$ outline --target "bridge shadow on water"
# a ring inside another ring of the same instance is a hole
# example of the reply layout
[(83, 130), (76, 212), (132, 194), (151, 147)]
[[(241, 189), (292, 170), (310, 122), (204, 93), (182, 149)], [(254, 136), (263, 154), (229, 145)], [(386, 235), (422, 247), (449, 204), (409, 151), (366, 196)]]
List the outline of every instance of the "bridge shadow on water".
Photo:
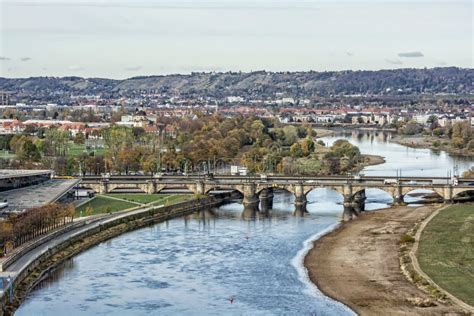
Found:
[[(295, 196), (291, 193), (284, 190), (274, 190), (271, 204), (264, 200), (260, 200), (259, 204), (244, 204), (242, 199), (238, 199), (232, 200), (218, 209), (215, 209), (210, 212), (198, 212), (192, 215), (192, 218), (198, 219), (231, 218), (245, 220), (259, 220), (285, 218), (292, 216), (298, 217), (315, 216), (337, 217), (342, 218), (344, 197), (334, 190), (323, 188), (312, 189), (307, 195), (305, 203), (295, 203)], [(366, 189), (365, 211), (370, 211), (389, 207), (393, 203), (393, 199), (387, 192), (377, 189)]]

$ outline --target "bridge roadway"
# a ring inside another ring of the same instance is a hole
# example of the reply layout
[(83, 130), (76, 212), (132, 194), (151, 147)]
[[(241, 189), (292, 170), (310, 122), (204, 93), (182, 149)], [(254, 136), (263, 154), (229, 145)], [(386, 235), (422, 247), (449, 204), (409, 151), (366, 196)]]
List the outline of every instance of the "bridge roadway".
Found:
[(116, 189), (125, 188), (134, 188), (150, 194), (158, 193), (163, 190), (176, 189), (186, 189), (192, 193), (204, 195), (217, 190), (232, 190), (240, 192), (243, 196), (243, 203), (246, 209), (250, 213), (258, 210), (260, 203), (260, 211), (266, 211), (272, 207), (273, 201), (273, 189), (279, 189), (289, 191), (295, 195), (295, 204), (298, 212), (306, 212), (306, 195), (312, 190), (318, 188), (326, 188), (334, 190), (342, 194), (344, 198), (344, 219), (348, 220), (364, 211), (365, 189), (372, 188), (383, 190), (393, 197), (394, 204), (403, 202), (403, 198), (409, 191), (424, 189), (433, 191), (447, 202), (452, 201), (457, 196), (468, 191), (474, 191), (474, 178), (458, 178), (456, 184), (452, 179), (444, 177), (398, 177), (364, 176), (360, 177), (352, 176), (324, 176), (320, 177), (296, 176), (246, 176), (220, 175), (209, 177), (200, 175), (174, 176), (169, 175), (163, 176), (132, 176), (115, 175), (111, 176), (86, 176), (82, 178), (81, 186), (102, 194), (111, 192)]

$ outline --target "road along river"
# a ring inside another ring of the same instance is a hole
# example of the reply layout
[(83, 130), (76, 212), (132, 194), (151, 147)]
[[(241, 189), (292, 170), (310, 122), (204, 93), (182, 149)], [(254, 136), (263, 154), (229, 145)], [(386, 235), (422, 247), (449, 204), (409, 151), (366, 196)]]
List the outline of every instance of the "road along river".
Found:
[[(312, 285), (302, 264), (304, 257), (314, 239), (337, 226), (342, 212), (342, 196), (332, 190), (318, 189), (310, 192), (308, 196), (308, 207), (309, 215), (303, 218), (293, 216), (293, 196), (285, 192), (279, 192), (275, 195), (274, 208), (269, 216), (250, 220), (241, 220), (242, 205), (238, 202), (125, 234), (90, 249), (63, 264), (32, 291), (17, 311), (16, 315), (167, 315), (173, 314), (204, 315), (238, 314), (251, 315), (299, 314), (306, 315), (353, 315), (352, 311), (343, 305), (325, 297)], [(367, 175), (396, 175), (397, 169), (403, 169), (403, 176), (446, 176), (448, 170), (462, 172), (473, 164), (470, 159), (450, 156), (444, 153), (434, 153), (429, 150), (409, 148), (388, 142), (390, 133), (363, 132), (343, 135), (361, 149), (362, 153), (386, 156), (386, 163), (366, 168), (363, 172)], [(382, 191), (368, 190), (367, 210), (386, 208), (392, 199)], [(341, 136), (322, 138), (329, 145)]]

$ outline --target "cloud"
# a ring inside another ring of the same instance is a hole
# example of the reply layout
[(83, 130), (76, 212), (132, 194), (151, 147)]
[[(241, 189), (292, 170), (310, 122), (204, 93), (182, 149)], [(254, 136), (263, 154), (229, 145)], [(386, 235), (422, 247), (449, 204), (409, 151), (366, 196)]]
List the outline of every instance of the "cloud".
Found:
[(447, 63), (443, 61), (440, 61), (436, 64), (439, 66), (446, 66), (447, 64)]
[(414, 52), (406, 52), (398, 53), (398, 55), (399, 57), (410, 58), (424, 57), (424, 54), (422, 52), (416, 51), (412, 51)]
[(29, 61), (33, 58), (27, 57), (23, 57), (19, 59), (23, 62)]
[(346, 55), (351, 57), (355, 55), (354, 54), (353, 52), (346, 52)]
[(385, 62), (390, 64), (397, 65), (401, 65), (404, 63), (400, 60), (396, 59), (385, 59)]
[(10, 59), (11, 58), (0, 56), (0, 61), (9, 61)]
[(85, 69), (81, 66), (77, 65), (72, 65), (68, 67), (68, 70), (73, 71), (81, 71)]
[(124, 68), (126, 69), (124, 70), (131, 71), (137, 71), (141, 69), (143, 67), (141, 66), (129, 66)]

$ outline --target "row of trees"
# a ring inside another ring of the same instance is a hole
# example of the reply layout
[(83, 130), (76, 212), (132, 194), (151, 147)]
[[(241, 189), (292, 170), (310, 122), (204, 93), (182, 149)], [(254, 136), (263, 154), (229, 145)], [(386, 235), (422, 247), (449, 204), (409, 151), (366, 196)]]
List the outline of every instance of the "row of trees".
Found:
[[(474, 138), (473, 140), (474, 131), (469, 121), (465, 120), (448, 124), (445, 126), (441, 126), (438, 121), (437, 117), (433, 115), (427, 120), (428, 127), (414, 121), (410, 121), (398, 128), (399, 133), (406, 135), (428, 135), (436, 137), (440, 139), (448, 139), (453, 148), (460, 149), (474, 150)], [(435, 143), (439, 146), (440, 142), (439, 141)]]
[[(72, 141), (64, 132), (54, 129), (46, 132), (43, 138), (26, 135), (17, 135), (10, 139), (9, 146), (24, 163), (31, 161), (41, 163), (43, 167), (53, 169), (59, 174), (67, 175), (78, 174), (100, 174), (106, 172), (125, 174), (140, 172), (151, 174), (165, 170), (180, 170), (184, 172), (201, 171), (232, 165), (244, 165), (252, 172), (285, 173), (295, 173), (294, 168), (288, 168), (287, 164), (313, 166), (305, 169), (304, 173), (309, 174), (337, 172), (352, 167), (352, 163), (331, 163), (338, 166), (331, 169), (323, 162), (328, 149), (314, 141), (315, 133), (309, 124), (296, 126), (281, 124), (278, 120), (238, 116), (229, 118), (217, 115), (209, 116), (199, 115), (197, 119), (179, 119), (169, 124), (174, 128), (174, 132), (147, 133), (141, 128), (132, 128), (114, 125), (101, 131), (102, 140), (105, 150), (103, 155), (83, 154), (74, 157), (67, 154), (67, 148)], [(346, 159), (344, 155), (332, 154), (331, 160)], [(349, 149), (345, 145), (344, 150)]]
[(45, 206), (30, 209), (20, 214), (10, 216), (5, 220), (0, 222), (0, 249), (3, 249), (2, 253), (4, 254), (10, 250), (54, 229), (72, 222), (74, 216), (75, 210), (73, 205), (50, 204)]

